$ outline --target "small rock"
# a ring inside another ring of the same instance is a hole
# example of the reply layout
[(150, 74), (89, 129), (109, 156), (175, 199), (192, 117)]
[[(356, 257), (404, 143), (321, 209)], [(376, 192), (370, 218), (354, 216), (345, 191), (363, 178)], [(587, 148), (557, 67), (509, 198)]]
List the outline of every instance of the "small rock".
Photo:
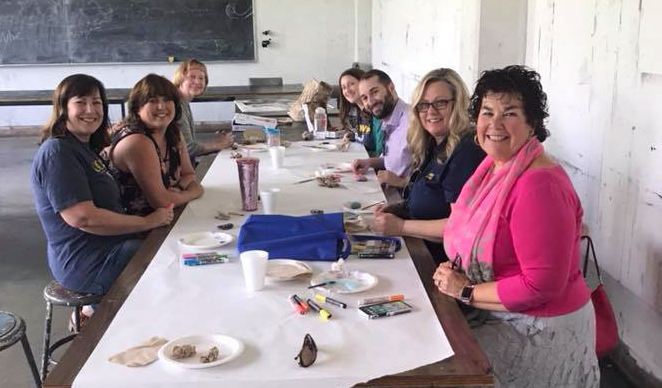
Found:
[(357, 201), (349, 201), (351, 202), (347, 202), (343, 205), (346, 205), (344, 206), (350, 209), (358, 209), (361, 207), (361, 203)]

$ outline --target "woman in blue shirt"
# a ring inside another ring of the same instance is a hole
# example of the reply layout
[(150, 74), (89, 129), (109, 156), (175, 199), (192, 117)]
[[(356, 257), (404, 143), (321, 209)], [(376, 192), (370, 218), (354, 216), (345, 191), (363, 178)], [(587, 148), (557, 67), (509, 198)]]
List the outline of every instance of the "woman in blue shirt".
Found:
[(412, 157), (412, 175), (408, 178), (401, 178), (391, 173), (387, 180), (389, 184), (404, 188), (404, 202), (388, 206), (382, 205), (375, 208), (375, 231), (386, 235), (412, 236), (424, 239), (432, 256), (437, 263), (447, 260), (441, 241), (444, 226), (451, 210), (451, 205), (457, 198), (464, 184), (486, 155), (473, 140), (474, 133), (471, 128), (468, 113), (469, 96), (466, 86), (460, 77), (454, 70), (442, 68), (430, 71), (419, 83), (413, 93), (407, 141)]

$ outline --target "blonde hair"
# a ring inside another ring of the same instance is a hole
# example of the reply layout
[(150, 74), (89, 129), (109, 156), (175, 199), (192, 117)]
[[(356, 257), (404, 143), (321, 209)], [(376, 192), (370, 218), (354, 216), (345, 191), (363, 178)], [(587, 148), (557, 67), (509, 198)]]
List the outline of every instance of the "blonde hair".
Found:
[(446, 68), (440, 68), (428, 72), (418, 84), (412, 94), (412, 101), (410, 109), (409, 124), (407, 135), (407, 143), (412, 155), (412, 171), (417, 170), (423, 164), (430, 142), (435, 140), (424, 128), (420, 120), (420, 116), (415, 107), (421, 100), (426, 87), (432, 83), (441, 81), (448, 85), (452, 94), (453, 104), (448, 126), (449, 130), (447, 137), (446, 147), (437, 155), (438, 159), (445, 160), (450, 156), (461, 139), (470, 129), (470, 121), (468, 112), (469, 100), (469, 94), (466, 86), (460, 76), (454, 70)]
[(188, 73), (191, 68), (196, 67), (201, 68), (205, 75), (205, 90), (209, 82), (209, 78), (207, 68), (204, 64), (196, 59), (190, 59), (181, 63), (180, 66), (176, 69), (173, 80), (173, 84), (178, 88), (183, 82)]

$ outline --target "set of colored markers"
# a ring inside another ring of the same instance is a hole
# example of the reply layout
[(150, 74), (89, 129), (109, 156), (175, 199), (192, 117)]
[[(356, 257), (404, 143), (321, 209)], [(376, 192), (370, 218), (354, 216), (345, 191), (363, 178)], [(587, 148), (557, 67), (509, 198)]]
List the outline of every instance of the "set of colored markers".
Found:
[[(330, 312), (322, 307), (316, 302), (311, 299), (305, 301), (295, 294), (294, 294), (289, 297), (290, 303), (297, 312), (301, 314), (306, 314), (310, 310), (317, 312), (321, 320), (327, 321), (333, 316)], [(347, 308), (347, 304), (327, 296), (320, 294), (315, 294), (314, 299), (321, 303), (326, 303), (343, 308)]]
[[(411, 306), (403, 302), (405, 296), (401, 295), (392, 295), (381, 297), (369, 298), (358, 301), (359, 311), (367, 315), (369, 319), (374, 319), (382, 317), (397, 315), (411, 311)], [(294, 310), (300, 314), (305, 314), (310, 310), (317, 312), (321, 320), (327, 321), (333, 316), (330, 312), (322, 307), (316, 302), (325, 303), (346, 309), (348, 304), (318, 293), (313, 296), (316, 301), (309, 299), (305, 301), (295, 294), (291, 295), (288, 299)]]
[(208, 252), (204, 253), (187, 253), (182, 255), (181, 259), (183, 264), (187, 266), (195, 266), (211, 264), (227, 263), (229, 260), (228, 255), (215, 252)]

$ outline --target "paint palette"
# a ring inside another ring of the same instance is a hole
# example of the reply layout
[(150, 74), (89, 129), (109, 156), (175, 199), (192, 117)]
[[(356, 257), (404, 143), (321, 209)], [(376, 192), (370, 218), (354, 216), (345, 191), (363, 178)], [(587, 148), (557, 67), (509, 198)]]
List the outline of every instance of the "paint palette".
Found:
[(359, 293), (370, 289), (376, 286), (378, 282), (378, 278), (375, 276), (366, 272), (356, 271), (340, 272), (342, 271), (327, 271), (314, 276), (311, 280), (310, 284), (313, 285), (332, 281), (336, 282), (318, 288), (327, 292), (344, 294)]

